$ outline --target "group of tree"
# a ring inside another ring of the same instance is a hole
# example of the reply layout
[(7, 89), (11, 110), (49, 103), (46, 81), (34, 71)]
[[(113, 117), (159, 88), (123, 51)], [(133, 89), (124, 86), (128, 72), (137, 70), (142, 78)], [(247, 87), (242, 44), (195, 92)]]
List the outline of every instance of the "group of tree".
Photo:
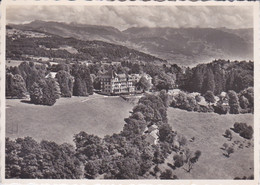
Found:
[(178, 86), (183, 90), (191, 92), (199, 92), (203, 94), (208, 91), (212, 91), (215, 95), (219, 95), (222, 92), (226, 92), (232, 90), (238, 93), (243, 90), (249, 87), (253, 87), (254, 83), (254, 66), (253, 62), (249, 61), (250, 62), (243, 61), (239, 62), (237, 61), (233, 62), (222, 60), (216, 60), (207, 64), (201, 64), (191, 69), (187, 68), (185, 72), (185, 76), (183, 78), (183, 82)]
[(190, 151), (188, 148), (185, 148), (184, 150), (173, 156), (173, 161), (174, 161), (173, 165), (175, 168), (179, 168), (185, 165), (186, 163), (186, 167), (184, 169), (188, 172), (190, 172), (195, 164), (199, 159), (201, 155), (201, 151), (199, 150), (198, 150), (195, 152)]
[[(149, 178), (157, 178), (151, 171), (153, 167), (163, 163), (168, 156), (173, 152), (179, 152), (186, 143), (185, 138), (178, 135), (174, 132), (169, 124), (167, 119), (168, 95), (166, 91), (162, 91), (156, 95), (152, 94), (145, 94), (134, 108), (130, 116), (125, 119), (125, 123), (123, 129), (120, 133), (105, 136), (104, 138), (89, 134), (83, 131), (74, 135), (75, 148), (67, 144), (59, 145), (53, 142), (43, 141), (39, 143), (29, 137), (23, 139), (19, 138), (15, 140), (6, 139), (6, 178), (52, 178), (56, 179), (63, 178), (83, 178), (92, 179), (96, 178), (115, 179), (137, 179), (149, 176)], [(157, 125), (158, 131), (158, 143), (148, 142), (145, 130), (152, 125)], [(198, 160), (200, 153), (196, 152), (197, 153), (187, 156), (186, 162), (188, 167), (189, 172), (192, 168), (193, 164)], [(166, 171), (158, 175), (161, 179), (176, 179), (172, 172)], [(181, 143), (178, 147), (174, 146), (176, 139)]]
[(245, 123), (240, 123), (236, 122), (234, 125), (234, 129), (233, 127), (234, 132), (238, 133), (240, 136), (246, 139), (252, 139), (253, 135), (253, 130), (252, 126), (248, 125)]
[(54, 142), (42, 141), (39, 143), (30, 137), (23, 138), (19, 138), (13, 141), (8, 138), (6, 139), (5, 148), (6, 153), (5, 158), (5, 172), (6, 178), (11, 178), (34, 179), (36, 178), (41, 179), (73, 179), (82, 178), (83, 175), (82, 170), (82, 165), (80, 161), (76, 158), (75, 154), (75, 150), (72, 145), (66, 144), (59, 145)]
[(225, 155), (223, 156), (230, 157), (230, 154), (234, 153), (234, 149), (231, 145), (230, 147), (227, 143), (224, 143), (221, 149), (225, 151), (226, 152), (222, 154)]
[[(253, 113), (254, 111), (254, 92), (253, 87), (247, 87), (249, 88), (245, 89), (238, 93), (232, 90), (228, 91), (228, 93), (221, 94), (217, 96), (214, 95), (212, 91), (208, 91), (203, 95), (198, 94), (196, 95), (182, 91), (179, 92), (174, 94), (171, 99), (172, 99), (171, 106), (177, 108), (183, 109), (188, 111), (203, 112), (214, 112), (220, 114), (224, 114), (231, 113), (229, 114), (249, 113)], [(203, 103), (199, 103), (203, 100), (208, 103), (207, 104)]]
[(93, 84), (89, 69), (86, 65), (77, 63), (72, 65), (63, 64), (59, 64), (54, 68), (58, 70), (55, 78), (50, 77), (46, 77), (53, 67), (54, 66), (48, 67), (44, 65), (36, 65), (32, 62), (23, 62), (18, 66), (6, 68), (6, 97), (15, 98), (23, 98), (26, 94), (30, 94), (30, 99), (32, 103), (46, 105), (53, 105), (60, 96), (64, 97), (79, 96), (86, 96), (93, 93)]
[(238, 93), (245, 89), (254, 85), (253, 80), (253, 76), (254, 66), (253, 62), (249, 61), (250, 62), (242, 61), (240, 62), (236, 61), (232, 62), (224, 60), (219, 59), (207, 64), (200, 64), (192, 68), (188, 67), (184, 68), (177, 65), (178, 64), (166, 65), (160, 65), (148, 63), (140, 63), (122, 62), (121, 64), (123, 68), (128, 69), (127, 71), (136, 72), (144, 72), (152, 76), (155, 90), (160, 90), (164, 89), (167, 90), (175, 88), (178, 88), (184, 91), (191, 92), (198, 92), (204, 94), (208, 91), (212, 91), (214, 95), (218, 95), (222, 92), (228, 92), (230, 89)]

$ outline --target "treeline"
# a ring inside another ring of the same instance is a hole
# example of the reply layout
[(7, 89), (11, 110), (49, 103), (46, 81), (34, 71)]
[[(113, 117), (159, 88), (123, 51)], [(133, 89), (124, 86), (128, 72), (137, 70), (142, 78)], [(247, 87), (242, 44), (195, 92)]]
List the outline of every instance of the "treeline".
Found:
[(202, 112), (214, 112), (220, 114), (224, 114), (231, 113), (229, 114), (250, 113), (254, 113), (254, 87), (249, 87), (238, 93), (230, 89), (227, 93), (223, 92), (219, 95), (215, 96), (212, 91), (208, 91), (202, 95), (199, 93), (189, 93), (181, 91), (172, 95), (171, 98), (171, 106), (177, 108), (189, 111)]
[(254, 83), (254, 66), (253, 62), (249, 61), (250, 62), (242, 61), (240, 62), (236, 61), (232, 62), (224, 60), (216, 60), (212, 62), (207, 64), (200, 64), (193, 68), (185, 68), (181, 67), (176, 64), (170, 65), (162, 64), (164, 65), (159, 65), (148, 63), (142, 63), (122, 62), (121, 65), (128, 68), (132, 72), (143, 72), (147, 73), (153, 77), (153, 82), (155, 90), (160, 90), (164, 89), (167, 90), (177, 88), (189, 92), (198, 92), (204, 94), (208, 91), (212, 91), (214, 95), (218, 95), (222, 92), (228, 92), (230, 89), (238, 93), (245, 89), (249, 87), (253, 87)]
[(64, 97), (79, 96), (87, 96), (93, 94), (93, 84), (89, 69), (86, 65), (76, 63), (72, 65), (59, 65), (55, 78), (50, 76), (51, 66), (47, 67), (44, 65), (36, 65), (32, 62), (23, 62), (18, 66), (6, 68), (6, 97), (15, 98), (22, 98), (29, 94), (32, 103), (46, 105), (53, 105), (60, 96)]
[[(189, 172), (201, 154), (199, 151), (194, 153), (183, 146), (187, 143), (185, 137), (180, 135), (173, 131), (171, 127), (167, 122), (168, 95), (165, 91), (161, 91), (158, 95), (147, 94), (141, 98), (129, 117), (125, 119), (125, 123), (122, 131), (118, 134), (108, 135), (103, 138), (89, 134), (83, 131), (74, 136), (75, 148), (67, 144), (58, 145), (53, 142), (43, 141), (39, 144), (31, 138), (27, 137), (23, 139), (18, 138), (14, 142), (6, 138), (6, 178), (52, 178), (57, 179), (61, 178), (114, 179), (130, 179), (149, 178), (176, 179), (171, 170), (162, 171), (158, 166), (166, 161), (164, 160), (173, 152), (182, 159), (172, 159), (171, 167), (175, 168), (186, 165)], [(148, 140), (149, 134), (146, 130), (152, 126), (157, 129), (158, 135), (154, 142)], [(181, 166), (175, 160), (181, 161)]]
[(216, 60), (212, 62), (207, 64), (201, 64), (191, 69), (187, 68), (185, 72), (185, 75), (181, 75), (182, 81), (179, 81), (178, 87), (189, 92), (199, 92), (203, 94), (208, 91), (212, 91), (215, 95), (219, 95), (222, 92), (228, 92), (230, 89), (238, 93), (243, 90), (249, 87), (253, 87), (254, 83), (254, 66), (253, 62), (249, 61), (250, 62), (243, 61), (239, 62), (237, 61), (233, 62), (222, 60)]

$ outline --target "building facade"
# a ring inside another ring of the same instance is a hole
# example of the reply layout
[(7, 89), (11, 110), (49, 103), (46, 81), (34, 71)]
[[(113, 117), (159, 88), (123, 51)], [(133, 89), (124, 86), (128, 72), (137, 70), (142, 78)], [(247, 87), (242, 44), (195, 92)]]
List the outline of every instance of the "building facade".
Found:
[(110, 95), (123, 94), (130, 94), (135, 92), (136, 90), (135, 86), (134, 84), (138, 82), (143, 75), (150, 83), (152, 82), (152, 78), (149, 75), (145, 74), (139, 75), (141, 74), (133, 74), (129, 75), (123, 74), (118, 74), (112, 71), (109, 71), (101, 76), (101, 93), (104, 94)]
[(111, 71), (101, 76), (101, 93), (110, 95), (117, 94), (124, 94), (133, 93), (135, 90), (131, 76), (124, 74), (116, 74), (115, 72)]

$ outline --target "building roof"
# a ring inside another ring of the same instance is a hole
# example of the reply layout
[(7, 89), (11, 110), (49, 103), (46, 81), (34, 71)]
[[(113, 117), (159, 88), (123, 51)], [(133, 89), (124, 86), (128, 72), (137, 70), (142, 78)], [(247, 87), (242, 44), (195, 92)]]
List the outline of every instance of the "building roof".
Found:
[(101, 77), (107, 77), (114, 78), (114, 71), (112, 70), (110, 70), (106, 72), (101, 75)]
[(126, 75), (124, 74), (116, 74), (115, 72), (115, 76), (116, 76), (121, 79), (122, 78), (126, 78)]

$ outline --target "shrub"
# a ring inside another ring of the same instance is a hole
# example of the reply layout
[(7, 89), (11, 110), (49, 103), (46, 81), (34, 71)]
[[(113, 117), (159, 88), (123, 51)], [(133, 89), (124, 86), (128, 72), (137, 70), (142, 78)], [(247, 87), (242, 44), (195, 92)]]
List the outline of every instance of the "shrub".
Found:
[(176, 154), (176, 156), (175, 154), (173, 158), (174, 162), (174, 166), (176, 167), (180, 167), (184, 165), (184, 160), (182, 155), (180, 155)]
[(247, 126), (247, 124), (245, 123), (237, 123), (237, 121), (234, 125), (234, 130), (237, 134), (238, 132), (240, 136), (247, 139), (251, 139), (253, 136), (253, 128), (251, 126)]
[(229, 157), (231, 153), (234, 153), (234, 148), (230, 147), (229, 146), (226, 150), (227, 154), (227, 157)]
[(228, 144), (226, 143), (223, 144), (223, 148), (225, 151), (228, 147)]
[(215, 113), (220, 114), (227, 114), (230, 108), (229, 106), (220, 104), (215, 105), (217, 106), (213, 106), (214, 110)]
[(232, 138), (232, 134), (230, 130), (228, 128), (225, 132), (225, 137), (229, 138), (231, 142)]

